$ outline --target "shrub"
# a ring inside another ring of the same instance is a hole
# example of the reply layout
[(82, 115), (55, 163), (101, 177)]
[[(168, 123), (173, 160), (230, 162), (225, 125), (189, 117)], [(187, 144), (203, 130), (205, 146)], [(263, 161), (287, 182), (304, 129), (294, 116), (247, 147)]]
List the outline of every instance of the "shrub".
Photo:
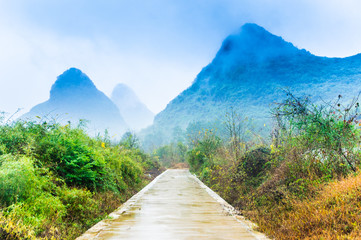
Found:
[(50, 235), (55, 236), (60, 234), (58, 230), (55, 227), (56, 225), (61, 223), (64, 216), (65, 216), (66, 212), (65, 207), (57, 196), (53, 196), (49, 193), (42, 192), (37, 194), (23, 202), (19, 202), (8, 207), (5, 212), (5, 216), (9, 219), (18, 222), (32, 230), (38, 236), (45, 236)]
[(291, 200), (288, 208), (281, 206), (275, 206), (259, 212), (257, 219), (261, 230), (278, 239), (359, 239), (361, 232), (360, 225), (358, 224), (361, 220), (360, 192), (361, 176), (358, 172), (357, 176), (350, 175), (349, 177), (340, 181), (333, 182), (324, 185), (319, 189), (318, 194), (314, 197), (310, 197), (306, 200)]
[(39, 179), (35, 172), (33, 165), (33, 161), (26, 157), (15, 157), (11, 155), (2, 155), (0, 158), (0, 204), (3, 206), (8, 206), (18, 201), (22, 201), (29, 197), (35, 192), (39, 185)]
[(288, 98), (276, 108), (272, 111), (280, 128), (290, 136), (293, 134), (296, 138), (297, 144), (306, 146), (309, 151), (321, 152), (323, 156), (322, 162), (332, 169), (338, 174), (347, 174), (349, 170), (356, 171), (356, 165), (359, 163), (354, 151), (359, 144), (360, 134), (355, 127), (359, 123), (358, 119), (359, 103), (355, 100), (346, 106), (340, 103), (341, 95), (335, 103), (328, 103), (321, 105), (312, 104), (307, 97), (296, 97), (287, 92)]
[(262, 173), (264, 173), (266, 167), (266, 163), (269, 162), (270, 158), (270, 149), (269, 149), (265, 147), (260, 147), (246, 153), (242, 158), (240, 163), (247, 176), (251, 178), (253, 177), (257, 177)]
[(83, 223), (83, 225), (92, 219), (98, 214), (98, 204), (93, 198), (94, 194), (87, 190), (78, 189), (74, 188), (66, 188), (65, 186), (59, 194), (59, 198), (64, 205), (66, 209), (66, 214), (65, 218), (67, 218), (69, 222), (75, 222), (80, 224)]
[(122, 143), (114, 144), (106, 137), (91, 138), (80, 128), (73, 128), (56, 124), (28, 122), (16, 122), (11, 124), (7, 123), (0, 125), (0, 239), (33, 239), (37, 238), (74, 239), (87, 229), (113, 211), (124, 201), (142, 188), (146, 182), (142, 172), (160, 165), (154, 160), (134, 145), (126, 147)]
[(44, 164), (54, 171), (70, 185), (73, 186), (87, 187), (89, 189), (94, 189), (103, 185), (105, 171), (104, 166), (105, 168), (104, 159), (98, 154), (96, 154), (95, 150), (89, 146), (90, 139), (81, 129), (72, 129), (68, 127), (58, 127), (41, 139), (35, 146), (35, 154), (37, 159), (43, 164)]
[(9, 153), (13, 154), (20, 153), (25, 153), (25, 148), (27, 145), (29, 141), (28, 131), (27, 130), (25, 124), (21, 122), (17, 122), (12, 125), (6, 125), (1, 127), (0, 130), (0, 145), (4, 145), (6, 152), (4, 153)]
[(216, 152), (221, 145), (221, 141), (219, 137), (217, 137), (211, 130), (210, 132), (206, 131), (205, 131), (202, 137), (193, 142), (194, 146), (193, 149), (190, 150), (187, 155), (187, 162), (189, 163), (191, 172), (192, 171), (198, 173), (202, 171), (204, 167), (211, 167), (213, 163), (212, 162), (212, 157)]
[(182, 143), (183, 142), (178, 142), (177, 144), (173, 143), (160, 147), (155, 150), (153, 155), (159, 158), (159, 160), (162, 164), (163, 166), (168, 167), (172, 167), (176, 164), (178, 163), (182, 163), (186, 161), (186, 158), (187, 146)]
[(23, 225), (19, 221), (11, 219), (8, 217), (4, 217), (0, 212), (0, 239), (7, 240), (21, 240), (25, 239), (29, 240), (33, 240), (37, 239), (37, 238), (33, 230), (27, 226)]

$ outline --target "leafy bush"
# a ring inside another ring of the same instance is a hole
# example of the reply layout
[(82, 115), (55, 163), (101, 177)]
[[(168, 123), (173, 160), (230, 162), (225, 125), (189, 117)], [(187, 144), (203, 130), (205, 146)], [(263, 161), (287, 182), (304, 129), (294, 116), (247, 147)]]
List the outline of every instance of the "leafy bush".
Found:
[(26, 122), (18, 122), (0, 125), (0, 239), (33, 239), (38, 238), (73, 239), (117, 208), (123, 202), (141, 189), (148, 180), (142, 173), (156, 168), (159, 173), (159, 163), (141, 150), (135, 146), (130, 147), (123, 142), (117, 144), (112, 142), (106, 137), (91, 138), (80, 128), (71, 128), (70, 125), (64, 126), (57, 124)]
[(187, 146), (182, 143), (183, 142), (179, 142), (177, 143), (172, 143), (168, 145), (163, 146), (156, 149), (153, 155), (157, 157), (164, 167), (172, 167), (178, 163), (184, 163), (186, 160)]
[(72, 129), (69, 127), (60, 127), (59, 127), (46, 134), (38, 143), (34, 144), (36, 158), (43, 164), (44, 164), (57, 173), (61, 178), (65, 179), (66, 183), (73, 186), (79, 186), (86, 187), (90, 189), (94, 189), (102, 185), (103, 181), (105, 163), (101, 156), (97, 154), (95, 150), (90, 145), (91, 140), (81, 129)]
[(33, 166), (33, 162), (29, 158), (23, 157), (18, 159), (11, 155), (2, 155), (0, 158), (0, 204), (3, 206), (8, 206), (19, 201), (23, 201), (34, 193), (38, 187), (39, 183), (39, 179), (36, 175), (35, 170)]
[(23, 123), (19, 122), (12, 125), (6, 125), (1, 127), (0, 130), (0, 145), (4, 146), (3, 150), (7, 150), (3, 153), (9, 153), (13, 154), (20, 153), (24, 154), (25, 152), (25, 148), (28, 144), (29, 140), (29, 132), (27, 128), (25, 127)]
[(70, 223), (76, 224), (80, 226), (84, 226), (84, 230), (88, 226), (90, 226), (95, 223), (93, 222), (94, 216), (101, 216), (99, 208), (99, 202), (94, 199), (94, 193), (87, 190), (72, 188), (64, 188), (59, 194), (59, 198), (65, 206), (66, 210), (66, 215), (63, 217)]
[(10, 206), (5, 212), (5, 216), (18, 222), (30, 228), (36, 235), (41, 236), (45, 236), (52, 231), (51, 235), (59, 235), (59, 232), (53, 227), (62, 223), (62, 220), (66, 213), (65, 207), (58, 197), (53, 196), (49, 193), (39, 193), (23, 202), (19, 202), (15, 204)]
[(286, 93), (289, 97), (282, 103), (272, 111), (277, 120), (279, 127), (290, 134), (296, 133), (298, 142), (296, 143), (305, 145), (309, 151), (314, 151), (322, 153), (322, 161), (335, 171), (337, 174), (342, 173), (347, 174), (349, 168), (356, 172), (356, 165), (359, 163), (354, 155), (355, 149), (359, 144), (360, 134), (356, 127), (359, 122), (358, 119), (359, 103), (355, 100), (345, 107), (340, 101), (341, 94), (336, 102), (332, 103), (328, 103), (321, 105), (312, 104), (307, 97), (297, 98), (290, 93)]
[(254, 177), (258, 177), (260, 174), (265, 172), (266, 168), (266, 164), (269, 162), (270, 158), (270, 149), (265, 147), (260, 147), (246, 153), (241, 160), (240, 165), (245, 172), (247, 176), (251, 178)]
[(208, 131), (206, 130), (201, 137), (201, 138), (196, 141), (193, 142), (193, 147), (194, 148), (189, 151), (187, 156), (187, 160), (190, 166), (190, 170), (195, 172), (197, 173), (202, 172), (203, 168), (209, 167), (212, 166), (212, 158), (213, 156), (221, 145), (221, 141), (220, 138), (215, 135), (212, 131)]
[(18, 221), (8, 218), (10, 217), (4, 217), (0, 212), (0, 239), (9, 240), (17, 240), (28, 239), (30, 240), (37, 239), (35, 234), (33, 230), (26, 226), (21, 224), (20, 225)]

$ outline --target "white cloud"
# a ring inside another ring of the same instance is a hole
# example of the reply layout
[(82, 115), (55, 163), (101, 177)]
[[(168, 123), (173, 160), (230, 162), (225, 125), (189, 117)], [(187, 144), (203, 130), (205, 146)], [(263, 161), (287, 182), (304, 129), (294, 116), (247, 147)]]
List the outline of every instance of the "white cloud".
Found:
[(60, 36), (53, 32), (45, 31), (33, 26), (16, 25), (10, 28), (1, 23), (0, 29), (2, 37), (0, 39), (0, 77), (1, 88), (0, 103), (0, 109), (12, 113), (18, 108), (24, 108), (23, 114), (33, 106), (48, 99), (50, 88), (57, 76), (70, 67), (78, 67), (91, 78), (99, 89), (110, 95), (113, 88), (118, 82), (123, 82), (129, 85), (139, 94), (141, 99), (155, 112), (161, 111), (171, 99), (188, 86), (203, 63), (193, 67), (185, 65), (181, 61), (175, 62), (171, 59), (163, 58), (155, 58), (135, 52), (122, 50), (111, 40), (104, 38), (87, 38)]

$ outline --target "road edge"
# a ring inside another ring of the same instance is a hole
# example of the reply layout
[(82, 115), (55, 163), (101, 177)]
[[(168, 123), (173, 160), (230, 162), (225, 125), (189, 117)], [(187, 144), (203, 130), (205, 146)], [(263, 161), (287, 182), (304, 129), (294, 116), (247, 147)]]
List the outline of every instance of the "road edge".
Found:
[(223, 209), (245, 228), (248, 232), (258, 240), (271, 240), (266, 235), (262, 233), (255, 230), (253, 229), (257, 227), (257, 225), (256, 224), (248, 220), (246, 220), (244, 216), (240, 215), (239, 211), (238, 211), (215, 192), (203, 183), (196, 175), (192, 174), (191, 174), (193, 178), (200, 186), (206, 190), (208, 194), (212, 197), (221, 205)]
[(96, 239), (96, 238), (100, 232), (110, 225), (111, 221), (118, 218), (125, 212), (131, 208), (139, 199), (146, 192), (168, 171), (168, 168), (167, 170), (163, 172), (159, 175), (152, 181), (144, 187), (144, 188), (134, 195), (129, 199), (113, 212), (108, 215), (108, 218), (102, 220), (93, 226), (76, 239), (77, 240), (91, 240)]

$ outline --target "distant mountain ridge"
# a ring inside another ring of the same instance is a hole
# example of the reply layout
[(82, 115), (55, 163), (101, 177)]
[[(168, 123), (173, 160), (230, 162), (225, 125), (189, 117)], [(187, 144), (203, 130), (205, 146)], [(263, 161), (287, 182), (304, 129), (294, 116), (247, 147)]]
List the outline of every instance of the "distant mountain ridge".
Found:
[(336, 58), (318, 57), (303, 49), (299, 49), (292, 44), (270, 33), (263, 28), (255, 24), (245, 24), (238, 33), (230, 36), (225, 39), (220, 49), (211, 63), (202, 69), (190, 87), (185, 90), (170, 102), (164, 110), (155, 116), (154, 124), (147, 132), (161, 130), (165, 132), (169, 132), (178, 127), (185, 129), (189, 123), (197, 121), (211, 121), (219, 117), (232, 107), (247, 116), (254, 119), (258, 126), (270, 125), (270, 107), (275, 102), (283, 101), (284, 95), (280, 89), (287, 87), (297, 95), (307, 94), (315, 98), (321, 97), (325, 100), (334, 99), (340, 94), (351, 98), (357, 96), (361, 88), (361, 54), (345, 58)]
[(70, 121), (76, 124), (80, 119), (89, 120), (88, 129), (90, 133), (103, 133), (105, 129), (108, 129), (111, 134), (120, 137), (122, 133), (124, 133), (128, 126), (121, 115), (117, 107), (103, 92), (99, 91), (89, 77), (78, 69), (74, 68), (70, 68), (58, 77), (51, 89), (50, 94), (50, 98), (45, 102), (35, 106), (26, 114), (21, 117), (21, 119), (33, 119), (37, 116), (47, 119), (54, 119), (58, 122), (63, 123)]
[(153, 123), (154, 115), (147, 107), (147, 106), (140, 101), (138, 97), (131, 88), (124, 84), (118, 84), (114, 89), (111, 96), (111, 100), (116, 104), (125, 120), (129, 125), (130, 129), (139, 130), (148, 126)]

